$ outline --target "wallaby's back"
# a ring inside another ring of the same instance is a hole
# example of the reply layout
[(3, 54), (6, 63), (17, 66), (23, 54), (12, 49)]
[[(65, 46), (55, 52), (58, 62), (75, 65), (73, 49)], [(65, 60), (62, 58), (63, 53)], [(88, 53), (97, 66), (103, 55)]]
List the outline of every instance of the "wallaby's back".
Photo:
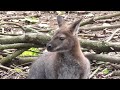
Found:
[(70, 26), (66, 25), (62, 17), (60, 16), (58, 16), (57, 19), (59, 27), (59, 29), (52, 38), (50, 42), (47, 45), (47, 50), (50, 52), (45, 53), (38, 58), (32, 65), (29, 72), (28, 78), (31, 79), (87, 79), (90, 73), (90, 65), (89, 61), (84, 55), (81, 50), (80, 44), (77, 36), (78, 30), (79, 25), (81, 20), (79, 20), (75, 22)]

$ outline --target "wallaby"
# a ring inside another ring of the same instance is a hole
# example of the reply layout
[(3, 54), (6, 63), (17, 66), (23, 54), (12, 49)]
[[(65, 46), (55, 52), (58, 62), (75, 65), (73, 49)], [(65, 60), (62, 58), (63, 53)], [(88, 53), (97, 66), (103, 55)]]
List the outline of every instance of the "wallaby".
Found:
[(89, 60), (85, 57), (81, 49), (79, 41), (77, 35), (79, 28), (81, 19), (77, 21), (76, 21), (71, 25), (67, 25), (62, 17), (63, 16), (57, 16), (57, 20), (59, 28), (54, 35), (49, 43), (47, 43), (47, 50), (50, 52), (45, 53), (38, 58), (38, 60), (37, 60), (33, 63), (31, 67), (28, 75), (28, 79), (88, 79), (88, 77), (90, 73), (90, 64)]

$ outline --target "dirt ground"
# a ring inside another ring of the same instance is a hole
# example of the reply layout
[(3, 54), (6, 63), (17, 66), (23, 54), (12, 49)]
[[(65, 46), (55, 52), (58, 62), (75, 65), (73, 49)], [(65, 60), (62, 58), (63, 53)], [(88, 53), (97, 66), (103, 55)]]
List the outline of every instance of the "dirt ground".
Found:
[[(35, 15), (38, 15), (39, 21), (39, 23), (33, 24), (36, 28), (38, 24), (44, 23), (48, 25), (50, 29), (56, 30), (58, 28), (56, 20), (56, 16), (61, 12), (47, 11), (0, 11), (0, 19), (3, 18), (16, 16), (17, 17), (23, 17)], [(119, 64), (115, 63), (105, 62), (93, 60), (92, 62), (91, 60), (91, 75), (96, 69), (100, 69), (91, 77), (91, 79), (119, 79), (120, 77), (120, 75), (116, 74), (118, 75), (111, 74), (114, 73), (112, 72), (119, 71), (120, 67)], [(94, 17), (110, 14), (112, 14), (120, 11), (78, 11), (70, 11), (72, 12), (67, 12), (63, 14), (62, 14), (65, 19), (68, 23), (72, 23), (75, 20), (79, 19), (81, 16), (83, 19), (87, 19), (90, 18), (94, 16)], [(0, 69), (0, 78), (3, 79), (24, 79), (26, 78), (29, 71), (29, 69), (30, 65), (26, 65), (22, 66), (22, 65), (17, 66), (15, 65), (11, 65), (10, 68), (13, 66), (14, 66), (18, 67), (22, 69), (22, 72), (15, 72), (7, 71)], [(91, 38), (93, 37), (87, 38), (81, 37), (81, 38), (93, 40), (101, 40), (99, 41), (105, 40), (112, 34), (110, 33), (106, 34), (106, 37), (102, 38)], [(27, 23), (23, 21), (16, 21), (14, 20), (16, 19), (12, 18), (4, 21), (13, 21), (19, 23), (19, 24), (24, 26), (25, 25), (32, 25), (30, 24), (32, 23)], [(84, 27), (100, 26), (106, 23), (107, 22), (97, 22), (97, 23), (85, 25)], [(103, 35), (103, 30), (99, 30), (101, 31), (97, 31), (83, 32), (81, 33), (92, 34), (98, 34)], [(118, 16), (116, 21), (108, 22), (107, 23), (108, 24), (112, 25), (119, 24), (120, 22), (120, 17)], [(113, 42), (118, 42), (120, 41), (119, 36), (118, 38), (117, 36), (112, 39)], [(120, 56), (119, 52), (115, 53), (114, 52), (112, 53), (108, 53), (109, 55), (113, 55)], [(108, 31), (112, 31), (116, 29), (107, 29)], [(114, 19), (116, 18), (113, 18), (110, 20)], [(19, 30), (15, 31), (18, 32), (18, 31)], [(100, 68), (99, 67), (100, 66), (101, 66)]]

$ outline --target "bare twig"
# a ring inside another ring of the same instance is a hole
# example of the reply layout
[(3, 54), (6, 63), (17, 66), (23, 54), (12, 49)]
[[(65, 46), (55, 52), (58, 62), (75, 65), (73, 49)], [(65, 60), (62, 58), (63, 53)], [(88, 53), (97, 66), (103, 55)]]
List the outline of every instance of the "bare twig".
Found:
[(111, 77), (113, 73), (113, 72), (108, 73), (110, 74), (105, 75), (105, 78)]
[(20, 28), (24, 31), (29, 31), (30, 33), (30, 31), (34, 32), (39, 33), (36, 29), (32, 29), (32, 28), (25, 27), (17, 23), (11, 22), (4, 22), (0, 23), (0, 25), (2, 25), (6, 24), (19, 26), (19, 28)]
[(120, 65), (112, 64), (111, 65), (112, 67), (116, 69), (120, 69)]
[(108, 42), (109, 42), (118, 31), (120, 31), (120, 28), (119, 28), (117, 29), (113, 32), (113, 34), (105, 41)]
[(0, 19), (0, 20), (4, 20), (15, 19), (21, 19), (26, 17), (24, 16), (13, 16), (11, 17), (4, 17)]
[(6, 24), (19, 26), (23, 31), (25, 31), (24, 27), (17, 23), (9, 22), (2, 22), (1, 24), (0, 22), (0, 26)]
[(93, 77), (98, 71), (101, 67), (100, 65), (89, 77), (89, 79)]
[(78, 36), (89, 37), (102, 38), (107, 37), (105, 35), (101, 35), (93, 34), (78, 34)]
[(6, 79), (15, 73), (16, 72), (12, 72), (8, 75), (1, 78), (3, 79)]
[(0, 69), (7, 71), (10, 71), (11, 69), (11, 68), (4, 66), (0, 64)]
[(98, 24), (98, 22), (101, 23), (109, 23), (113, 22), (118, 21), (120, 20), (119, 18), (114, 18), (116, 19), (112, 19), (102, 20), (97, 21)]

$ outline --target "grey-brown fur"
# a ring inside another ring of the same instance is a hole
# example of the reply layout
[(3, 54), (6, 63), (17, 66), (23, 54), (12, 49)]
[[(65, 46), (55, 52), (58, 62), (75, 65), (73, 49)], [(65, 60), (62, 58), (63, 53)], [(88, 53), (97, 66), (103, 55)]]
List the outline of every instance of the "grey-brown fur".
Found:
[(30, 69), (30, 71), (28, 75), (28, 79), (87, 79), (90, 73), (90, 65), (89, 61), (83, 54), (81, 50), (81, 49), (78, 38), (77, 37), (77, 32), (80, 21), (81, 20), (79, 20), (75, 22), (70, 26), (67, 26), (60, 15), (59, 17), (58, 15), (57, 19), (59, 27), (60, 28), (55, 34), (51, 40), (47, 45), (47, 50), (50, 52), (45, 53), (38, 58), (32, 65)]

